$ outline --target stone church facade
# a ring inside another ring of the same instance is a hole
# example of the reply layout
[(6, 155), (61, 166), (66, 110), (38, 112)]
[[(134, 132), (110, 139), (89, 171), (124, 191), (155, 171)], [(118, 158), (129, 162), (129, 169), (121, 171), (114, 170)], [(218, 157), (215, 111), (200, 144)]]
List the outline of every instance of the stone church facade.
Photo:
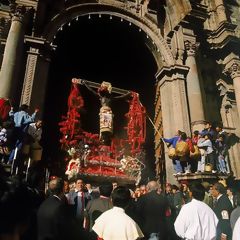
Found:
[[(161, 175), (166, 169), (167, 181), (171, 181), (173, 172), (172, 163), (167, 154), (168, 149), (162, 145), (160, 139), (162, 135), (167, 138), (174, 136), (178, 129), (185, 131), (189, 135), (194, 130), (202, 130), (205, 120), (221, 122), (226, 130), (240, 137), (240, 40), (240, 0), (229, 1), (219, 0), (85, 0), (7, 0), (0, 3), (0, 37), (1, 41), (0, 50), (1, 54), (0, 91), (0, 97), (13, 98), (19, 95), (18, 103), (43, 107), (49, 67), (51, 63), (51, 53), (57, 47), (52, 44), (57, 33), (64, 25), (68, 24), (82, 16), (93, 14), (102, 14), (119, 17), (136, 26), (142, 31), (146, 33), (145, 41), (155, 59), (158, 68), (156, 76), (155, 119), (155, 153), (157, 174)], [(240, 178), (240, 149), (239, 144), (236, 140), (231, 146), (229, 152), (231, 168), (234, 176)]]

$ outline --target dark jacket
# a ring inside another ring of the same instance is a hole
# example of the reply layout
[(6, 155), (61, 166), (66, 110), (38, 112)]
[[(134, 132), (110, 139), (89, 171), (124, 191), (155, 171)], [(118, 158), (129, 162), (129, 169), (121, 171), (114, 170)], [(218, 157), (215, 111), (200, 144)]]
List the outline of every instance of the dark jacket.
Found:
[(219, 221), (217, 227), (217, 236), (216, 240), (220, 239), (221, 233), (223, 233), (227, 235), (227, 239), (231, 239), (232, 233), (232, 231), (230, 223), (230, 216), (233, 209), (230, 201), (226, 195), (224, 193), (217, 201), (214, 206), (213, 209)]
[(152, 233), (160, 233), (160, 239), (165, 239), (166, 229), (166, 211), (168, 208), (168, 202), (166, 198), (166, 197), (161, 194), (159, 194), (155, 191), (152, 191), (140, 197), (137, 203), (136, 209), (138, 217), (138, 222), (140, 226), (141, 229), (146, 237), (147, 237)]
[(57, 231), (57, 224), (59, 211), (60, 207), (64, 205), (64, 202), (53, 196), (52, 196), (48, 198), (41, 204), (41, 205), (37, 213), (38, 234), (38, 240), (51, 239), (56, 239)]
[(86, 207), (86, 217), (88, 218), (90, 225), (90, 231), (97, 217), (101, 215), (101, 213), (102, 213), (112, 208), (113, 206), (111, 200), (108, 198), (104, 198), (100, 196), (99, 198), (95, 199), (89, 201)]

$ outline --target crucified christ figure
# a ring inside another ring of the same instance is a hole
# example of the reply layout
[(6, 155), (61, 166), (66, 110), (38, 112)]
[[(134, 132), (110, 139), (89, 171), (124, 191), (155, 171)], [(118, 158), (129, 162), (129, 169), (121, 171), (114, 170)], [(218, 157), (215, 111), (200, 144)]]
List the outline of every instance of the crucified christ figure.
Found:
[[(99, 113), (100, 121), (100, 139), (103, 145), (111, 146), (111, 139), (113, 132), (113, 118), (114, 116), (112, 112), (111, 105), (111, 101), (114, 99), (120, 99), (125, 98), (132, 95), (130, 91), (121, 90), (124, 93), (118, 96), (112, 96), (113, 89), (110, 82), (103, 82), (100, 84), (93, 83), (88, 81), (76, 79), (73, 79), (72, 82), (79, 83), (86, 86), (88, 90), (92, 92), (92, 93), (100, 98), (101, 106)], [(94, 90), (93, 87), (97, 87), (97, 91)]]

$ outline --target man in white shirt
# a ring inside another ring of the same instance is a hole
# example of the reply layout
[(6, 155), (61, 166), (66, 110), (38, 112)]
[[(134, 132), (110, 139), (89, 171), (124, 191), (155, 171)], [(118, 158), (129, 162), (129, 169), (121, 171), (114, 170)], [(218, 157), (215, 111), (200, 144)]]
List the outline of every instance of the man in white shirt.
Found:
[(96, 219), (94, 226), (91, 228), (95, 231), (99, 238), (106, 240), (133, 240), (145, 237), (144, 236), (141, 230), (135, 221), (126, 214), (124, 210), (127, 206), (131, 198), (129, 189), (120, 186), (113, 190), (112, 196), (113, 208), (103, 213), (100, 217)]
[(239, 217), (234, 227), (233, 231), (232, 240), (240, 240), (240, 217)]
[(203, 186), (199, 183), (193, 183), (189, 188), (189, 194), (192, 199), (189, 203), (185, 204), (181, 209), (179, 214), (174, 224), (175, 230), (178, 236), (186, 240), (214, 240), (216, 236), (216, 229), (218, 221), (217, 217), (211, 208), (206, 204), (203, 201), (205, 194), (205, 190)]

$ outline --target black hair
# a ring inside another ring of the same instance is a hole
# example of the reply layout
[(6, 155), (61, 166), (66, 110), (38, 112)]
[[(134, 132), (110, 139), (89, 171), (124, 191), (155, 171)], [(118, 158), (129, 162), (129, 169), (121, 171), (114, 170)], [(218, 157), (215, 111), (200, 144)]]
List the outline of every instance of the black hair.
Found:
[(172, 190), (177, 190), (175, 191), (179, 190), (179, 187), (175, 185), (172, 185)]
[(15, 232), (18, 226), (23, 225), (28, 225), (31, 217), (33, 213), (36, 209), (36, 202), (35, 202), (37, 195), (36, 191), (30, 188), (25, 184), (21, 183), (18, 179), (12, 179), (7, 182), (1, 179), (0, 182), (0, 190), (1, 188), (0, 195), (0, 235), (5, 234), (11, 234)]
[(113, 206), (114, 206), (122, 208), (126, 208), (130, 201), (131, 197), (131, 195), (129, 189), (123, 186), (120, 186), (114, 189), (111, 197), (112, 197)]
[(203, 136), (208, 136), (208, 139), (211, 140), (212, 140), (212, 135), (209, 133), (208, 133)]
[(182, 132), (181, 135), (181, 139), (183, 140), (187, 140), (187, 134), (184, 132)]
[(49, 182), (48, 194), (49, 196), (54, 195), (58, 195), (62, 193), (63, 192), (64, 182), (61, 178), (57, 178), (52, 180)]
[(200, 131), (196, 130), (192, 133), (195, 135), (199, 135), (199, 132)]
[(214, 184), (215, 189), (221, 194), (226, 194), (226, 189), (222, 183), (217, 182), (217, 183)]
[(197, 200), (202, 201), (204, 200), (205, 193), (205, 189), (203, 185), (201, 183), (196, 182), (192, 183), (189, 187), (189, 189), (192, 194), (193, 198)]
[(219, 133), (218, 138), (222, 137), (224, 141), (225, 139), (225, 135), (224, 134), (220, 134)]
[(82, 180), (84, 184), (84, 182), (85, 182), (83, 178), (79, 175), (78, 174), (75, 178), (75, 184), (78, 180)]
[(105, 183), (107, 184), (103, 184), (99, 186), (99, 189), (100, 195), (107, 197), (110, 197), (111, 193), (112, 193), (113, 187), (111, 183)]
[(27, 111), (29, 107), (28, 105), (24, 104), (22, 104), (19, 109), (21, 111)]

